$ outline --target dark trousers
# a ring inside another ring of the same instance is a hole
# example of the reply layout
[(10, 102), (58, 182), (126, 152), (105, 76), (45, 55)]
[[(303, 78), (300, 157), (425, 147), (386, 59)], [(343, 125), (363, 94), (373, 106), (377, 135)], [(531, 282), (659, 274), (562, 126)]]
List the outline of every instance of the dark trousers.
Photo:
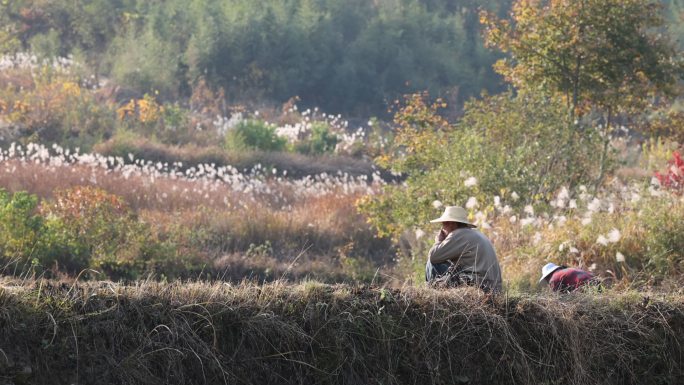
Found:
[(426, 278), (426, 282), (430, 282), (431, 280), (435, 279), (437, 275), (440, 275), (446, 272), (452, 265), (450, 262), (446, 262), (437, 264), (433, 264), (428, 259), (426, 266), (425, 276)]

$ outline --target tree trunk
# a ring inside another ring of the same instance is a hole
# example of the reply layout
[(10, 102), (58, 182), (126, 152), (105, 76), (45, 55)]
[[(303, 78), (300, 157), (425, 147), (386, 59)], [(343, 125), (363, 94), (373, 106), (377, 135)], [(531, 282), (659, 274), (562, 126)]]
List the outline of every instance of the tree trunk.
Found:
[(608, 147), (610, 140), (610, 127), (611, 121), (612, 109), (610, 106), (608, 109), (608, 115), (606, 121), (606, 126), (603, 133), (605, 133), (603, 147), (600, 160), (600, 167), (599, 174), (596, 180), (593, 191), (594, 195), (596, 195), (600, 184), (604, 176), (605, 172), (606, 160)]
[(577, 107), (579, 95), (580, 85), (580, 74), (581, 60), (581, 56), (578, 56), (576, 62), (576, 66), (573, 81), (573, 86), (572, 105), (570, 113), (571, 120), (574, 125), (575, 119), (575, 111)]

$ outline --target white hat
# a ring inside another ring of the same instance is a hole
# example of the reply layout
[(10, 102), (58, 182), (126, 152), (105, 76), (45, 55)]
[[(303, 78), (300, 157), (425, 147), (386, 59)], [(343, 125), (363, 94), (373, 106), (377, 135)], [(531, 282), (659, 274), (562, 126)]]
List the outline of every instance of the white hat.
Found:
[(472, 228), (478, 227), (472, 223), (468, 220), (466, 211), (462, 207), (454, 206), (447, 206), (443, 214), (440, 218), (430, 221), (431, 223), (450, 222), (458, 222), (466, 224)]
[(547, 263), (542, 269), (542, 276), (538, 283), (540, 283), (546, 278), (552, 274), (555, 271), (561, 268), (562, 267), (558, 266), (553, 263)]

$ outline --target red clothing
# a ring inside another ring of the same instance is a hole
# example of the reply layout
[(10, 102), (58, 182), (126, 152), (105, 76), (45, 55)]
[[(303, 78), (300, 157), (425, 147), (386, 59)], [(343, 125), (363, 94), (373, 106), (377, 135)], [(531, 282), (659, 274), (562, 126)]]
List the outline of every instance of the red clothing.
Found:
[(581, 269), (575, 268), (566, 268), (562, 269), (559, 269), (553, 272), (549, 280), (549, 283), (553, 291), (571, 292), (584, 285), (594, 278), (593, 275)]

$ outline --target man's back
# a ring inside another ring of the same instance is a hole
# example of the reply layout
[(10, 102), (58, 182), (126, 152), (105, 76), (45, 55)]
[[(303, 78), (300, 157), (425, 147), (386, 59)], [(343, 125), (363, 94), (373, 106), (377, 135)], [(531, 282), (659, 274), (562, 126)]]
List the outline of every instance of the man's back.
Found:
[(461, 228), (450, 233), (444, 241), (435, 243), (429, 252), (429, 259), (431, 263), (436, 264), (443, 263), (449, 261), (459, 265), (466, 272), (474, 273), (476, 279), (483, 284), (495, 290), (502, 290), (502, 284), (501, 271), (496, 253), (493, 246), (487, 237), (481, 232), (467, 228)]

